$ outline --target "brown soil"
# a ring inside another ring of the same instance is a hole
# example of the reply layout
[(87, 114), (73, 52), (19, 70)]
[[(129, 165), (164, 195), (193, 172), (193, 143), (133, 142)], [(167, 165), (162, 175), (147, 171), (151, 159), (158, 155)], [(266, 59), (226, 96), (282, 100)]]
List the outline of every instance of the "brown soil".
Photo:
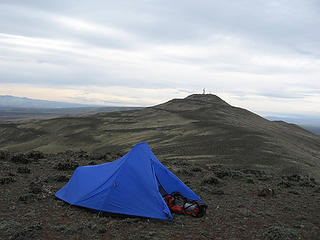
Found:
[(54, 193), (64, 185), (71, 176), (75, 167), (79, 165), (97, 164), (114, 160), (120, 156), (116, 151), (105, 154), (67, 151), (59, 154), (44, 154), (37, 152), (17, 155), (7, 152), (0, 152), (0, 239), (235, 239), (261, 239), (265, 240), (276, 239), (320, 239), (320, 185), (311, 177), (300, 175), (279, 175), (272, 172), (243, 167), (229, 167), (220, 164), (214, 159), (205, 162), (188, 160), (159, 158), (162, 162), (199, 195), (208, 205), (206, 217), (200, 218), (174, 214), (173, 222), (135, 217), (113, 216), (91, 210), (70, 205), (54, 197)]

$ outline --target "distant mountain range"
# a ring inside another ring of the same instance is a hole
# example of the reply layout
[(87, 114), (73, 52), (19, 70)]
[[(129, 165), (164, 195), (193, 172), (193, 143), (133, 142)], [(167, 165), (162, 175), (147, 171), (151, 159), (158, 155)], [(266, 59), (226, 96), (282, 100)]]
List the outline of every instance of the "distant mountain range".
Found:
[(10, 96), (0, 96), (0, 121), (15, 121), (26, 120), (45, 119), (49, 119), (70, 116), (81, 116), (94, 114), (99, 113), (132, 110), (137, 109), (141, 109), (140, 107), (112, 106), (100, 106), (90, 105), (71, 103), (51, 101), (30, 99)]
[(69, 108), (90, 107), (97, 107), (97, 105), (89, 105), (73, 103), (63, 102), (54, 101), (40, 100), (28, 98), (22, 97), (24, 98), (7, 95), (0, 95), (0, 107), (3, 108), (43, 108), (47, 109), (62, 108)]

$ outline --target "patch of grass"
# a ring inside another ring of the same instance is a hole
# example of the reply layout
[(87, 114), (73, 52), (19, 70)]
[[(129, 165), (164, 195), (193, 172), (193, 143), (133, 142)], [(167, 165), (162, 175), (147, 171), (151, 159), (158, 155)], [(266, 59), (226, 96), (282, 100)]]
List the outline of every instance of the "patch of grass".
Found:
[(31, 169), (26, 167), (18, 167), (17, 172), (18, 173), (26, 174), (30, 174), (31, 173)]
[(264, 240), (297, 240), (302, 239), (297, 235), (296, 231), (290, 228), (286, 228), (279, 226), (271, 226), (273, 227), (269, 227), (266, 232), (263, 233), (263, 236)]
[(175, 172), (178, 174), (184, 175), (187, 176), (193, 176), (194, 174), (186, 169), (179, 169)]
[(195, 166), (191, 168), (191, 171), (194, 172), (202, 172), (203, 169), (199, 167)]
[(16, 232), (15, 234), (10, 237), (10, 240), (12, 239), (17, 240), (31, 239), (35, 239), (35, 237), (37, 233), (37, 231), (41, 230), (42, 228), (41, 224), (37, 224), (35, 225), (27, 226), (21, 231)]
[(18, 201), (20, 201), (26, 203), (31, 203), (35, 201), (36, 199), (37, 201), (37, 197), (36, 194), (30, 193), (23, 193), (23, 194), (19, 196)]
[(13, 220), (4, 220), (0, 222), (0, 232), (11, 233), (18, 231), (16, 230), (22, 227), (22, 224)]

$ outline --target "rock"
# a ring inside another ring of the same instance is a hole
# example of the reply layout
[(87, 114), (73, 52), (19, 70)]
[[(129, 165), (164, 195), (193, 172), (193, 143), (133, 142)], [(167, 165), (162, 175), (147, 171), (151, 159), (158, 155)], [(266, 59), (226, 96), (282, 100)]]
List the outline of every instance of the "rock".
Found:
[(239, 208), (239, 211), (241, 215), (245, 217), (249, 217), (252, 216), (252, 211), (247, 208)]
[(258, 192), (258, 196), (263, 197), (274, 196), (275, 194), (274, 190), (270, 188), (264, 188), (262, 189)]
[(263, 236), (264, 240), (297, 240), (302, 239), (297, 235), (296, 231), (290, 228), (286, 228), (278, 226), (273, 226), (269, 228), (268, 228), (266, 232), (263, 233)]

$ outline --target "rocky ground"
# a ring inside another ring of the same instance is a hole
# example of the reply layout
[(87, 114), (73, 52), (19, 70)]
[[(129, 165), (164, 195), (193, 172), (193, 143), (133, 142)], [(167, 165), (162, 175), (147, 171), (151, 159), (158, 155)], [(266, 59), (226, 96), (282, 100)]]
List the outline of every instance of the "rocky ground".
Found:
[(158, 159), (197, 193), (208, 205), (206, 217), (200, 218), (174, 214), (173, 222), (134, 217), (112, 216), (95, 211), (70, 205), (53, 196), (69, 179), (77, 166), (101, 163), (114, 160), (120, 157), (118, 153), (95, 154), (82, 151), (78, 152), (69, 151), (55, 154), (46, 154), (39, 152), (31, 152), (24, 154), (15, 154), (0, 150), (0, 239), (235, 239), (258, 239), (269, 240), (300, 239), (309, 240), (320, 239), (320, 186), (315, 179), (308, 176), (294, 175), (277, 176), (270, 172), (247, 168), (231, 168), (218, 164), (213, 161), (205, 164), (178, 159)]

